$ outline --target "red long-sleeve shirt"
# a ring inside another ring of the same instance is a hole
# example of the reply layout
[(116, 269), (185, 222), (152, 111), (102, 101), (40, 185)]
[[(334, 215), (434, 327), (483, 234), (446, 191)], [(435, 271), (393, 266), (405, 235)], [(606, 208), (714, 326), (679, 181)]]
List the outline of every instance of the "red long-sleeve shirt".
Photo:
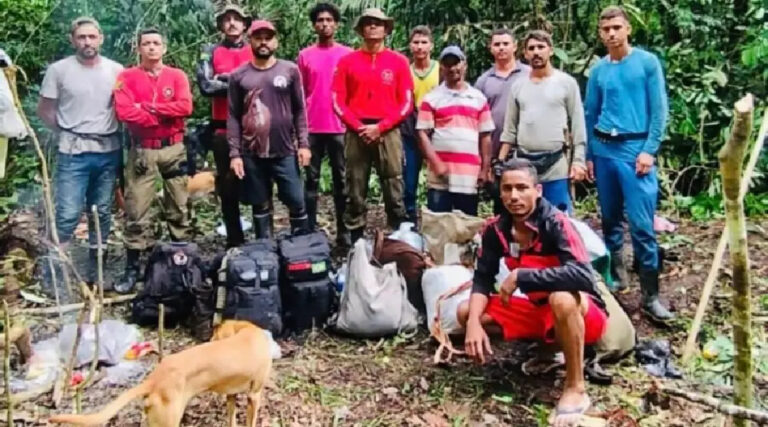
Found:
[(133, 67), (125, 70), (118, 75), (114, 91), (115, 107), (117, 118), (125, 123), (132, 137), (140, 141), (142, 148), (161, 148), (164, 139), (172, 143), (177, 143), (183, 140), (185, 125), (184, 119), (192, 114), (192, 96), (187, 76), (182, 70), (165, 65), (155, 77), (140, 67)]
[(364, 124), (363, 120), (377, 120), (380, 131), (385, 132), (399, 125), (413, 108), (412, 94), (413, 90), (413, 82), (407, 58), (400, 54), (389, 49), (385, 49), (377, 53), (373, 53), (357, 50), (343, 57), (338, 63), (334, 76), (332, 92), (333, 103), (335, 112), (349, 129), (356, 130)]

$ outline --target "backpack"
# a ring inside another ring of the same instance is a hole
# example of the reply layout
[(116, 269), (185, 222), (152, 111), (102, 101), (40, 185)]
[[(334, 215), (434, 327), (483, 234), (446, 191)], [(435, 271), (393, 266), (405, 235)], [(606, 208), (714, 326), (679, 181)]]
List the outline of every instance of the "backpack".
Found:
[(279, 249), (283, 276), (287, 284), (291, 283), (317, 281), (328, 277), (329, 273), (332, 269), (329, 243), (325, 234), (319, 231), (288, 236), (279, 241)]
[(213, 334), (213, 325), (215, 297), (215, 288), (209, 279), (201, 282), (198, 286), (191, 289), (193, 299), (193, 303), (190, 315), (187, 321), (187, 326), (190, 330), (191, 334), (199, 341), (209, 341)]
[(216, 300), (215, 309), (219, 318), (228, 319), (247, 320), (270, 332), (276, 336), (281, 334), (283, 329), (281, 293), (278, 284), (279, 265), (274, 242), (265, 239), (231, 249), (225, 254), (220, 263), (216, 283)]
[(199, 247), (194, 243), (174, 242), (156, 245), (149, 257), (145, 271), (144, 286), (133, 300), (131, 321), (142, 326), (157, 325), (159, 316), (159, 305), (163, 303), (165, 311), (164, 321), (166, 326), (172, 327), (187, 318), (191, 311), (194, 301), (191, 290), (200, 287), (205, 277), (205, 270), (202, 260), (199, 255)]
[(336, 295), (334, 286), (329, 277), (332, 267), (330, 253), (330, 246), (324, 233), (318, 231), (282, 237), (279, 243), (279, 247), (282, 276), (281, 290), (285, 308), (286, 323), (292, 331), (299, 332), (314, 327), (322, 327), (330, 316), (336, 304)]
[(386, 264), (382, 269), (370, 264), (365, 239), (359, 239), (354, 245), (348, 263), (348, 276), (342, 293), (336, 327), (341, 332), (363, 337), (379, 337), (396, 334), (403, 331), (415, 330), (418, 325), (418, 313), (408, 299), (406, 283), (404, 278), (398, 271), (395, 263)]

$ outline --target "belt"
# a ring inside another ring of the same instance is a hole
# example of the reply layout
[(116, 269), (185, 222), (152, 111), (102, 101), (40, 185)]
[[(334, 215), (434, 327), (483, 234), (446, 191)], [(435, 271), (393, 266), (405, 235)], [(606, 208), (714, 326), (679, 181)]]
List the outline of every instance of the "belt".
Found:
[[(139, 146), (143, 148), (148, 148), (152, 149), (163, 148), (167, 147), (183, 142), (183, 137), (181, 138), (173, 137), (157, 139), (158, 138), (148, 139), (144, 139), (131, 135), (131, 139), (132, 143)], [(160, 144), (156, 144), (157, 141)]]
[(649, 136), (648, 132), (628, 133), (624, 133), (606, 132), (602, 131), (597, 128), (594, 128), (593, 132), (595, 136), (603, 140), (613, 142), (621, 142), (631, 140), (640, 140), (645, 139)]
[(226, 120), (211, 120), (210, 123), (211, 128), (215, 130), (224, 129), (226, 129), (227, 125), (227, 124)]
[(370, 125), (377, 124), (382, 120), (380, 119), (367, 119), (363, 118), (365, 119), (361, 119), (361, 122), (366, 125)]

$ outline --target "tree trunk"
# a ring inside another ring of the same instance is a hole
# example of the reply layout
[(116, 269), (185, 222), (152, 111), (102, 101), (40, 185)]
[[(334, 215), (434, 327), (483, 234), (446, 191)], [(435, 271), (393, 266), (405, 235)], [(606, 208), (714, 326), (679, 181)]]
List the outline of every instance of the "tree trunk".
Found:
[[(748, 94), (734, 105), (734, 120), (729, 138), (718, 155), (722, 177), (729, 248), (733, 276), (733, 306), (732, 310), (733, 336), (736, 353), (734, 364), (734, 404), (752, 409), (753, 395), (752, 377), (753, 369), (751, 321), (751, 282), (749, 272), (749, 266), (746, 224), (743, 201), (740, 191), (744, 156), (752, 127), (754, 105), (752, 95)], [(735, 426), (749, 426), (750, 422), (743, 419), (736, 419)]]

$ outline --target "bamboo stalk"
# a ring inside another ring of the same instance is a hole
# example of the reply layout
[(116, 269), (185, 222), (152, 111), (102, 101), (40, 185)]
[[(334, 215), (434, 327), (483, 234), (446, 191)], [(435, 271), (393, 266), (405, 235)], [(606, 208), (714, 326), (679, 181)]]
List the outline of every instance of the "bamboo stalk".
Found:
[[(686, 364), (694, 353), (698, 336), (706, 311), (710, 297), (715, 287), (717, 275), (720, 267), (726, 246), (728, 232), (726, 226), (723, 230), (715, 252), (715, 256), (704, 285), (695, 316), (688, 335), (682, 358), (683, 363)], [(749, 161), (744, 170), (743, 179), (740, 187), (739, 198), (743, 198), (748, 190), (754, 170), (758, 161), (768, 133), (768, 108), (764, 113), (759, 133), (751, 152)]]
[(160, 303), (159, 306), (158, 331), (158, 346), (159, 360), (162, 361), (164, 354), (164, 315), (165, 313), (164, 304)]
[(3, 359), (4, 365), (4, 381), (5, 393), (8, 407), (7, 410), (7, 424), (9, 427), (13, 427), (13, 405), (10, 382), (10, 373), (11, 333), (10, 313), (7, 302), (4, 298), (3, 302), (5, 329), (4, 346), (5, 344)]
[[(82, 335), (82, 326), (85, 319), (87, 311), (84, 306), (80, 310), (77, 319), (77, 324), (74, 343), (64, 374), (63, 392), (64, 392), (71, 387), (71, 379), (74, 368), (74, 364), (76, 359), (76, 354)], [(54, 397), (54, 406), (58, 408), (63, 394)]]
[[(751, 281), (749, 270), (748, 243), (743, 198), (740, 192), (743, 160), (752, 127), (754, 104), (752, 95), (748, 94), (736, 103), (734, 107), (735, 114), (730, 138), (718, 154), (722, 179), (730, 259), (732, 268), (733, 298), (732, 318), (733, 326), (733, 339), (736, 351), (734, 362), (734, 403), (751, 409), (753, 401), (753, 386), (752, 382), (753, 372), (751, 316)], [(734, 424), (740, 427), (750, 426), (749, 420), (737, 419)]]
[(736, 418), (735, 422), (749, 420), (762, 424), (768, 424), (768, 413), (736, 405), (723, 402), (713, 397), (699, 394), (683, 390), (677, 387), (670, 387), (662, 385), (658, 387), (659, 391), (669, 395), (685, 399), (695, 403), (702, 404), (714, 409), (719, 412)]
[[(14, 313), (30, 315), (49, 315), (63, 313), (67, 313), (84, 307), (86, 303), (76, 303), (64, 305), (60, 307), (47, 307), (23, 309), (15, 311)], [(122, 295), (110, 298), (103, 299), (103, 305), (109, 305), (121, 303), (132, 300), (136, 296), (135, 292), (134, 294)]]

